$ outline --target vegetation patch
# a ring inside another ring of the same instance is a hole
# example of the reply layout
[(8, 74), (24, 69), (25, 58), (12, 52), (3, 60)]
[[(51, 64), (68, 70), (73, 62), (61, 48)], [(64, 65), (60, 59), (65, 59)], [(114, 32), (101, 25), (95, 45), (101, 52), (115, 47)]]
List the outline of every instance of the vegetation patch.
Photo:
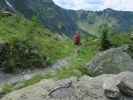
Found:
[[(18, 16), (11, 16), (9, 17), (0, 17), (0, 41), (1, 47), (0, 54), (2, 55), (0, 58), (0, 68), (7, 72), (18, 72), (18, 70), (30, 68), (46, 67), (49, 64), (51, 64), (55, 62), (59, 59), (63, 58), (71, 53), (74, 47), (71, 40), (67, 38), (61, 37), (59, 37), (59, 35), (55, 33), (53, 33), (44, 27), (37, 21), (35, 17), (33, 17), (32, 21), (29, 21), (22, 17)], [(65, 39), (60, 39), (63, 38)]]

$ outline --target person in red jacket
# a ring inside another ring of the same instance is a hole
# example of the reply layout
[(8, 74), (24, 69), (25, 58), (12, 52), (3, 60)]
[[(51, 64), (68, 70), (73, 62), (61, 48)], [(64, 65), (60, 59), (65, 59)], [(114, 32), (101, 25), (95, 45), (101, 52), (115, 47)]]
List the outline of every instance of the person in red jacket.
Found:
[(78, 32), (74, 35), (73, 40), (75, 45), (79, 46), (81, 44), (80, 41), (81, 40), (80, 37), (80, 33)]
[(81, 41), (80, 33), (78, 31), (73, 37), (73, 41), (76, 46), (77, 46), (75, 50), (75, 53), (78, 54), (80, 53), (80, 49)]

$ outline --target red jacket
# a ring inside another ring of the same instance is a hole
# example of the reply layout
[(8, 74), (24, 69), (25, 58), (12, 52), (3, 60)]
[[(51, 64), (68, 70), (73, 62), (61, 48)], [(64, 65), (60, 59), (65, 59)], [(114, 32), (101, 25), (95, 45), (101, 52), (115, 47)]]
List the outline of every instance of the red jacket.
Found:
[(76, 33), (74, 36), (73, 41), (74, 39), (74, 44), (76, 45), (80, 45), (80, 33)]

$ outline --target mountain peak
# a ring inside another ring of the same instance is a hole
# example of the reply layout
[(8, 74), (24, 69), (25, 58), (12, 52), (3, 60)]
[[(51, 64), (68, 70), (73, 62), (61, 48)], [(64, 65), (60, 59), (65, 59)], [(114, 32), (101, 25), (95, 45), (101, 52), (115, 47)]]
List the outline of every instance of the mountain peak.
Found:
[(105, 12), (110, 12), (115, 11), (113, 9), (109, 8), (102, 10)]
[[(54, 3), (54, 1), (52, 0), (39, 0), (41, 1), (37, 0), (35, 1), (39, 2), (48, 3)], [(30, 1), (31, 1), (32, 0), (30, 0)]]

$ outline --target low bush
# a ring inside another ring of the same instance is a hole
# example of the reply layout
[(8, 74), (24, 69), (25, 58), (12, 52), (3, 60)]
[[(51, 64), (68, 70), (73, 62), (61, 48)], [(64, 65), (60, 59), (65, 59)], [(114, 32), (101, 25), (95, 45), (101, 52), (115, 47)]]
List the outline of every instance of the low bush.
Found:
[(26, 41), (16, 40), (14, 38), (14, 40), (7, 43), (6, 44), (1, 50), (0, 55), (1, 55), (0, 58), (0, 66), (4, 71), (9, 72), (15, 72), (26, 69), (31, 68), (40, 67), (44, 67), (46, 63), (46, 57), (42, 56), (39, 52), (38, 48), (34, 45), (31, 42), (31, 44)]
[(5, 94), (12, 92), (14, 89), (13, 85), (9, 84), (4, 84), (2, 87), (2, 92)]
[(73, 46), (71, 41), (67, 38), (66, 40), (63, 36), (62, 38), (56, 33), (54, 33), (49, 30), (43, 26), (34, 18), (30, 21), (22, 17), (18, 16), (11, 16), (9, 17), (4, 17), (0, 18), (0, 62), (0, 68), (7, 72), (16, 72), (20, 71), (24, 69), (39, 67), (44, 67), (48, 64), (52, 64), (58, 60), (63, 58), (69, 54), (73, 50)]

